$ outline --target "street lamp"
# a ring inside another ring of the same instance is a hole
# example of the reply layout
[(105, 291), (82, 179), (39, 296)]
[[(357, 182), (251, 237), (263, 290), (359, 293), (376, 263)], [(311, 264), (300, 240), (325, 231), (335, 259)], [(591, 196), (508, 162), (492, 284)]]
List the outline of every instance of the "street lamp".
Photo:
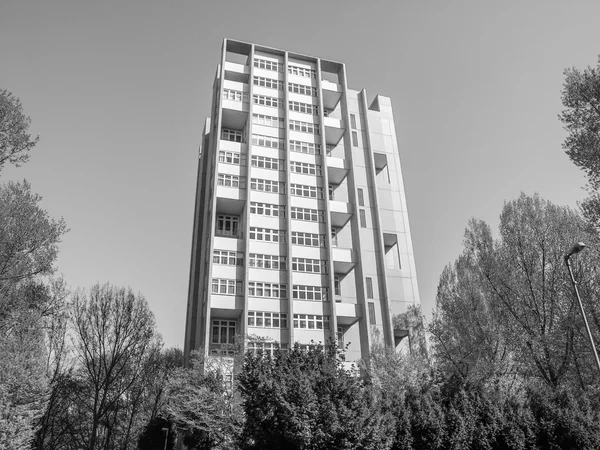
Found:
[(166, 432), (165, 439), (164, 450), (168, 449), (167, 448), (167, 444), (169, 431), (169, 428), (162, 428), (162, 431)]
[(583, 306), (580, 295), (578, 291), (577, 285), (569, 260), (571, 256), (580, 252), (585, 248), (585, 244), (581, 242), (575, 244), (569, 253), (564, 257), (570, 276), (571, 280), (578, 302), (579, 306), (586, 328), (589, 339), (594, 355), (597, 366), (600, 372), (600, 361), (593, 339), (586, 316), (584, 311)]

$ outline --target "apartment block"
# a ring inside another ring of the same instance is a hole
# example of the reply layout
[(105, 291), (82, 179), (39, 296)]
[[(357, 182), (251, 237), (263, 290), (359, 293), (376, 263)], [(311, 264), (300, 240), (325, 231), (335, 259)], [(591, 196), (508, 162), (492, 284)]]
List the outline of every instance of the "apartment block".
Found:
[(208, 355), (226, 355), (233, 343), (244, 345), (246, 351), (266, 350), (334, 341), (345, 349), (347, 362), (364, 357), (375, 339), (397, 349), (407, 332), (393, 327), (393, 316), (420, 302), (391, 99), (378, 95), (368, 105), (366, 90), (357, 91), (348, 87), (346, 67), (343, 63), (243, 42), (225, 39), (213, 86), (211, 116), (204, 124), (198, 167), (184, 353), (200, 349)]

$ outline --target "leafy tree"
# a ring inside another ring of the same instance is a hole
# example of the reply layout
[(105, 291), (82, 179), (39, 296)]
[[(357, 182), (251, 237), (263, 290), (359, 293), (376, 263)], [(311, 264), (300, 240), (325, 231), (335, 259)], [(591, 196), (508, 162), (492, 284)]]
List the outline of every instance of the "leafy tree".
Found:
[(325, 348), (318, 346), (304, 353), (298, 346), (288, 352), (276, 351), (273, 359), (261, 354), (247, 354), (239, 381), (239, 387), (243, 398), (246, 417), (242, 438), (242, 448), (253, 449), (316, 449), (320, 448), (337, 449), (388, 449), (392, 440), (390, 433), (392, 422), (388, 414), (380, 414), (379, 404), (366, 382), (355, 373), (345, 369), (337, 346), (332, 345)]
[(29, 152), (37, 143), (39, 138), (32, 139), (28, 131), (30, 123), (30, 119), (24, 115), (20, 100), (11, 93), (4, 89), (0, 89), (0, 172), (6, 162), (17, 165), (18, 166), (28, 160), (29, 156)]
[(559, 117), (569, 134), (562, 145), (572, 162), (586, 173), (588, 180), (588, 192), (590, 197), (583, 202), (582, 207), (584, 214), (596, 227), (600, 226), (600, 130), (600, 55), (597, 67), (588, 67), (582, 71), (572, 67), (564, 71), (565, 81), (562, 92), (562, 103), (565, 108)]
[(489, 226), (481, 221), (472, 220), (465, 234), (465, 247), (460, 259), (443, 273), (438, 290), (437, 309), (432, 326), (433, 342), (437, 355), (443, 365), (454, 368), (454, 373), (465, 379), (475, 368), (485, 372), (486, 366), (494, 369), (481, 378), (492, 379), (496, 376), (517, 375), (516, 383), (523, 377), (537, 377), (553, 388), (578, 376), (583, 385), (583, 377), (575, 371), (575, 356), (589, 363), (589, 350), (582, 348), (578, 337), (582, 329), (573, 293), (564, 265), (564, 255), (576, 240), (593, 241), (595, 236), (587, 232), (585, 222), (571, 209), (556, 206), (535, 196), (531, 197), (522, 194), (518, 199), (505, 204), (500, 219), (499, 238), (494, 240)]
[(201, 352), (192, 352), (190, 367), (176, 369), (167, 382), (166, 399), (163, 416), (175, 425), (178, 431), (183, 437), (183, 443), (190, 449), (234, 449), (243, 419), (238, 397), (232, 395), (231, 387), (225, 383), (224, 375), (230, 370), (233, 363), (233, 358), (210, 357), (206, 360)]
[(120, 448), (134, 447), (139, 431), (148, 418), (141, 418), (142, 410), (141, 394), (147, 382), (146, 375), (147, 369), (153, 365), (160, 349), (160, 339), (155, 330), (154, 317), (142, 295), (136, 295), (129, 289), (119, 288), (107, 284), (93, 286), (89, 292), (79, 291), (74, 294), (72, 303), (74, 334), (74, 350), (79, 366), (74, 374), (76, 407), (79, 415), (80, 429), (76, 438), (80, 440), (82, 449), (112, 448), (117, 442)]

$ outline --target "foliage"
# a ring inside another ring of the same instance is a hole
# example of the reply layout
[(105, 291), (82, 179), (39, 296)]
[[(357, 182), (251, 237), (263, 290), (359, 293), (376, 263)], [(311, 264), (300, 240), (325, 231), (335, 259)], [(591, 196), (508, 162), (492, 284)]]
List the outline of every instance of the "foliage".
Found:
[(559, 117), (568, 133), (567, 137), (563, 143), (563, 147), (572, 162), (586, 173), (588, 180), (588, 192), (590, 197), (583, 202), (582, 207), (585, 216), (596, 227), (600, 227), (600, 197), (599, 192), (600, 182), (600, 57), (599, 55), (597, 67), (588, 67), (582, 71), (572, 67), (564, 71), (565, 79), (562, 92), (562, 103), (565, 108)]
[(405, 313), (398, 314), (393, 317), (393, 323), (394, 329), (408, 330), (408, 339), (409, 353), (416, 356), (427, 357), (428, 353), (427, 346), (425, 324), (425, 319), (422, 313), (420, 305), (410, 305)]
[(4, 89), (0, 89), (0, 172), (6, 162), (17, 166), (28, 161), (29, 156), (28, 152), (37, 144), (39, 138), (31, 139), (28, 129), (31, 122), (29, 118), (24, 115), (20, 100), (11, 93)]
[(486, 380), (507, 376), (539, 378), (553, 388), (572, 379), (575, 374), (574, 357), (590, 362), (589, 352), (577, 338), (581, 318), (576, 308), (575, 298), (565, 269), (564, 256), (575, 240), (593, 241), (595, 237), (587, 232), (584, 221), (570, 209), (556, 206), (535, 196), (531, 197), (522, 194), (518, 199), (505, 204), (500, 219), (499, 239), (493, 240), (489, 226), (481, 221), (472, 220), (465, 234), (464, 251), (455, 264), (444, 271), (438, 288), (437, 309), (431, 329), (437, 357), (442, 365), (464, 379), (474, 377)]
[(387, 415), (379, 413), (377, 399), (372, 396), (367, 384), (356, 373), (345, 369), (336, 346), (332, 345), (325, 348), (318, 346), (304, 353), (298, 346), (288, 352), (276, 351), (272, 359), (264, 355), (247, 354), (239, 381), (239, 388), (243, 398), (246, 417), (241, 443), (242, 448), (271, 449), (285, 448), (290, 449), (375, 449), (386, 448), (391, 440), (389, 433), (391, 422)]
[[(155, 417), (148, 423), (139, 437), (137, 449), (142, 450), (161, 450), (165, 449), (172, 450), (175, 448), (176, 439), (175, 430), (173, 423), (166, 419), (161, 417)], [(165, 447), (165, 438), (167, 442)]]
[(209, 357), (205, 359), (200, 352), (194, 352), (191, 357), (191, 367), (176, 369), (168, 381), (166, 392), (166, 403), (164, 409), (164, 416), (176, 426), (178, 431), (183, 437), (183, 443), (190, 449), (230, 449), (234, 447), (242, 420), (242, 415), (238, 399), (232, 395), (231, 387), (225, 383), (224, 375), (232, 368), (229, 363), (233, 364), (233, 358), (217, 358)]

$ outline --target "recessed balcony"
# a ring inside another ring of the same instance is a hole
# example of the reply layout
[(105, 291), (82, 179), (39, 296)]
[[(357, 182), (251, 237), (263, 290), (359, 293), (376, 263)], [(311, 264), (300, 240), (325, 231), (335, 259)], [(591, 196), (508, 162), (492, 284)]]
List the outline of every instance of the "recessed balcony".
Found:
[(328, 175), (328, 180), (330, 184), (340, 184), (346, 177), (348, 173), (349, 169), (349, 165), (346, 159), (327, 156), (326, 159)]
[(243, 82), (247, 83), (249, 79), (250, 69), (248, 65), (227, 61), (225, 61), (224, 68), (225, 73), (223, 77), (227, 80), (239, 82)]
[(216, 195), (217, 193), (216, 204), (216, 211), (221, 214), (240, 215), (242, 214), (246, 200), (246, 191), (247, 190), (223, 186), (217, 186)]
[(346, 303), (342, 302), (335, 305), (336, 311), (337, 323), (341, 326), (349, 326), (353, 324), (359, 320), (360, 316), (359, 310), (359, 305), (350, 303)]
[(375, 168), (377, 172), (378, 172), (384, 168), (387, 164), (387, 155), (383, 153), (377, 152), (373, 152)]
[(322, 80), (321, 84), (323, 96), (323, 106), (325, 109), (332, 110), (336, 107), (339, 102), (342, 95), (342, 89), (341, 85), (332, 82), (327, 80)]
[(240, 317), (244, 307), (244, 297), (242, 296), (211, 294), (210, 304), (211, 308), (211, 317), (215, 317), (231, 319)]
[(346, 202), (332, 200), (329, 201), (330, 213), (330, 220), (331, 226), (338, 227), (343, 227), (350, 219), (352, 215), (352, 208), (350, 204)]
[(332, 258), (334, 265), (334, 272), (345, 275), (350, 272), (355, 265), (356, 261), (354, 250), (349, 248), (343, 248), (333, 247), (332, 250)]
[(325, 136), (326, 144), (337, 145), (341, 139), (345, 131), (344, 123), (341, 119), (337, 119), (332, 117), (323, 117), (323, 123), (325, 127)]

